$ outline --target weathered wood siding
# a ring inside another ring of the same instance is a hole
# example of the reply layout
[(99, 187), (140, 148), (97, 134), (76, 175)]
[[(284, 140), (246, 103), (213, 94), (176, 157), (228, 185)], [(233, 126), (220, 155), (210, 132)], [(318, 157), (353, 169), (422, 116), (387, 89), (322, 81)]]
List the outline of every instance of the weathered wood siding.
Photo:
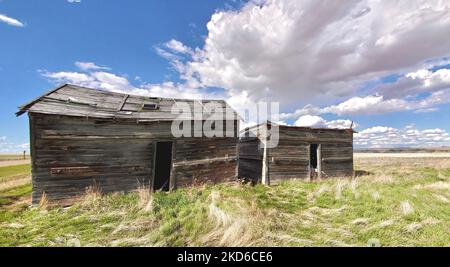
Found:
[(239, 160), (238, 175), (240, 178), (249, 179), (255, 182), (260, 182), (262, 169), (262, 164), (263, 150), (261, 146), (261, 143), (258, 138), (242, 138), (239, 142)]
[(277, 147), (268, 149), (269, 180), (270, 184), (275, 184), (283, 180), (292, 179), (299, 179), (309, 177), (309, 144), (303, 141), (289, 138), (281, 138)]
[(347, 143), (341, 143), (339, 144), (323, 144), (321, 149), (322, 155), (322, 177), (349, 176), (353, 176), (353, 148), (351, 144)]
[(231, 181), (235, 180), (237, 175), (237, 146), (238, 138), (184, 138), (175, 140), (175, 154), (173, 158), (173, 166), (172, 173), (173, 183), (175, 187), (181, 187), (188, 186), (199, 183), (213, 183)]
[[(153, 177), (153, 149), (156, 141), (174, 140), (172, 178), (171, 184), (175, 187), (189, 185), (194, 173), (201, 179), (211, 181), (219, 181), (235, 179), (237, 169), (236, 138), (185, 138), (173, 140), (170, 129), (171, 122), (137, 123), (133, 120), (119, 121), (99, 119), (29, 113), (30, 119), (32, 162), (33, 203), (38, 203), (44, 191), (50, 200), (59, 200), (73, 197), (84, 193), (87, 187), (95, 184), (101, 188), (102, 192), (123, 192), (135, 190), (139, 185), (149, 185)], [(207, 160), (202, 162), (194, 160)]]

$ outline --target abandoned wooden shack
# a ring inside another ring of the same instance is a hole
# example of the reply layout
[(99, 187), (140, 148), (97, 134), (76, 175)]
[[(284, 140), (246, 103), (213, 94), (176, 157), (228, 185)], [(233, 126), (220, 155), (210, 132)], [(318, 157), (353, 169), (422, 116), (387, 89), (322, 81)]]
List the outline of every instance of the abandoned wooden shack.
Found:
[[(278, 125), (268, 122), (244, 129), (241, 134), (242, 136), (239, 142), (239, 164), (238, 177), (249, 179), (255, 182), (260, 182), (264, 184), (275, 184), (281, 181), (290, 179), (321, 178), (340, 176), (349, 176), (353, 175), (353, 134), (355, 132), (351, 129), (321, 129)], [(276, 146), (271, 147), (268, 145), (274, 133), (278, 134)]]
[[(190, 185), (194, 183), (230, 181), (237, 178), (237, 147), (239, 131), (239, 116), (233, 111), (232, 119), (223, 120), (224, 124), (228, 123), (223, 137), (206, 137), (202, 131), (192, 126), (193, 137), (174, 137), (171, 131), (172, 122), (178, 117), (170, 111), (174, 104), (186, 103), (191, 107), (198, 104), (204, 113), (205, 106), (213, 100), (193, 100), (138, 96), (92, 89), (71, 85), (63, 85), (22, 106), (16, 114), (18, 116), (28, 111), (30, 130), (30, 146), (32, 161), (32, 203), (38, 203), (44, 192), (49, 200), (61, 200), (68, 199), (84, 194), (86, 188), (93, 185), (98, 186), (103, 193), (112, 192), (125, 192), (134, 190), (141, 186), (147, 186), (155, 190), (167, 190)], [(224, 110), (230, 108), (224, 100), (214, 100)], [(198, 117), (204, 123), (204, 118), (196, 116), (189, 122), (196, 123)], [(230, 122), (233, 127), (230, 134)]]

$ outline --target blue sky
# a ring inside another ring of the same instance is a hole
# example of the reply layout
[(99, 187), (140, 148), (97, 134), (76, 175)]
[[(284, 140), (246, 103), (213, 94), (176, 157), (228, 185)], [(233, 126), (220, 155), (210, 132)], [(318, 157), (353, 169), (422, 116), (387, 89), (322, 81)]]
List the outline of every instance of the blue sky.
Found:
[[(61, 83), (69, 82), (111, 91), (124, 91), (163, 96), (210, 97), (224, 98), (239, 111), (248, 104), (262, 99), (281, 102), (281, 123), (317, 127), (348, 127), (349, 121), (355, 121), (360, 134), (357, 138), (356, 146), (438, 146), (450, 144), (449, 103), (450, 67), (450, 17), (447, 4), (430, 1), (423, 10), (424, 1), (411, 5), (408, 0), (382, 6), (371, 1), (347, 2), (336, 7), (315, 6), (314, 1), (285, 1), (271, 0), (245, 3), (240, 1), (128, 1), (84, 0), (78, 1), (58, 0), (48, 1), (0, 0), (0, 93), (3, 101), (0, 107), (0, 154), (23, 150), (28, 142), (27, 116), (14, 117), (18, 106), (40, 95)], [(410, 18), (412, 22), (401, 24), (402, 16)]]
[(148, 82), (162, 82), (165, 78), (178, 79), (170, 69), (167, 61), (156, 53), (154, 47), (173, 38), (177, 38), (193, 46), (200, 46), (207, 31), (205, 26), (216, 9), (227, 8), (226, 4), (234, 4), (233, 2), (213, 1), (154, 1), (86, 1), (79, 3), (70, 3), (64, 0), (50, 1), (2, 0), (0, 4), (0, 13), (13, 17), (24, 23), (25, 27), (16, 27), (0, 22), (0, 35), (2, 40), (0, 44), (0, 92), (3, 103), (0, 107), (0, 136), (5, 136), (10, 143), (21, 144), (28, 142), (28, 131), (27, 116), (16, 118), (14, 114), (19, 106), (42, 94), (56, 86), (40, 75), (39, 70), (57, 71), (62, 70), (75, 70), (74, 61), (90, 61), (107, 65), (117, 73), (129, 75), (132, 79), (137, 76)]

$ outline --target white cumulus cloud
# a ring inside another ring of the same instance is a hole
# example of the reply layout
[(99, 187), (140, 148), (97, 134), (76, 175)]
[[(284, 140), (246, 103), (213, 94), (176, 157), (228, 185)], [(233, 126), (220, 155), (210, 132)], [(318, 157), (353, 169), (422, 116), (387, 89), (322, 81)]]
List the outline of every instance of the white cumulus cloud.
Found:
[[(449, 64), (450, 46), (450, 20), (449, 3), (444, 1), (405, 0), (393, 1), (362, 0), (330, 2), (311, 0), (268, 0), (264, 1), (250, 1), (237, 10), (215, 11), (207, 25), (208, 34), (202, 47), (191, 48), (174, 38), (156, 48), (157, 53), (168, 60), (171, 66), (191, 88), (217, 87), (225, 89), (230, 100), (239, 104), (246, 102), (256, 102), (262, 99), (281, 102), (280, 120), (298, 120), (304, 115), (317, 116), (328, 113), (341, 116), (382, 114), (392, 112), (407, 111), (421, 113), (437, 111), (437, 105), (449, 103), (450, 89), (449, 69), (430, 70), (437, 67)], [(399, 75), (398, 80), (391, 82), (379, 82), (380, 77)], [(233, 99), (245, 92), (245, 99), (240, 101)], [(362, 87), (367, 83), (379, 84), (367, 89)]]
[(309, 115), (302, 115), (296, 122), (295, 120), (294, 126), (304, 127), (319, 128), (341, 129), (346, 129), (355, 128), (357, 125), (353, 122), (350, 120), (345, 120), (341, 119), (337, 120), (333, 120), (329, 121), (319, 116)]
[(186, 54), (193, 54), (193, 53), (192, 49), (186, 46), (181, 42), (174, 39), (173, 39), (166, 43), (165, 42), (165, 46), (172, 51), (177, 53)]
[(374, 126), (376, 127), (371, 127), (354, 134), (354, 142), (356, 146), (363, 147), (385, 147), (408, 146), (414, 147), (415, 146), (446, 146), (450, 145), (450, 136), (448, 132), (440, 128), (432, 129), (419, 130), (412, 126), (408, 126), (403, 129), (399, 129), (391, 127), (381, 126)]
[(80, 72), (72, 71), (63, 71), (51, 72), (46, 70), (40, 72), (42, 76), (48, 79), (53, 83), (58, 84), (64, 84), (66, 83), (114, 92), (153, 96), (175, 98), (202, 99), (203, 98), (224, 98), (224, 96), (207, 92), (207, 91), (188, 84), (183, 84), (171, 82), (155, 83), (156, 84), (146, 83), (142, 83), (138, 85), (133, 85), (127, 77), (110, 72), (110, 68), (96, 65), (95, 63), (89, 62), (76, 62), (75, 65), (81, 70)]
[(75, 62), (75, 64), (79, 69), (84, 71), (95, 70), (110, 70), (110, 68), (102, 66), (99, 66), (92, 62), (82, 62), (79, 61)]
[(421, 69), (402, 75), (397, 81), (380, 85), (372, 90), (376, 90), (376, 94), (363, 96), (354, 96), (337, 104), (323, 107), (323, 108), (311, 105), (307, 105), (290, 113), (285, 113), (281, 114), (281, 118), (297, 118), (303, 115), (319, 115), (325, 113), (333, 113), (341, 116), (346, 115), (364, 115), (383, 114), (393, 112), (406, 111), (410, 110), (416, 113), (434, 112), (438, 110), (435, 106), (450, 103), (450, 69), (443, 68), (433, 71), (426, 69)]
[(9, 141), (8, 142), (8, 138), (5, 136), (0, 136), (0, 153), (18, 153), (23, 151), (24, 150), (29, 150), (29, 143), (17, 143)]
[[(286, 103), (306, 102), (319, 97), (324, 100), (353, 95), (361, 83), (392, 72), (399, 72), (422, 64), (428, 59), (450, 54), (450, 24), (449, 4), (444, 1), (417, 1), (405, 0), (384, 2), (372, 0), (326, 2), (313, 0), (268, 0), (257, 3), (253, 0), (239, 10), (219, 11), (213, 14), (207, 25), (208, 34), (203, 47), (195, 50), (195, 55), (189, 60), (183, 63), (183, 75), (196, 79), (204, 86), (220, 87), (232, 91), (247, 91), (250, 97), (257, 98), (268, 96)], [(175, 51), (186, 51), (185, 45), (171, 40)]]
[(14, 18), (8, 16), (4, 14), (0, 14), (0, 21), (8, 24), (9, 25), (19, 27), (23, 27), (26, 25), (20, 21)]

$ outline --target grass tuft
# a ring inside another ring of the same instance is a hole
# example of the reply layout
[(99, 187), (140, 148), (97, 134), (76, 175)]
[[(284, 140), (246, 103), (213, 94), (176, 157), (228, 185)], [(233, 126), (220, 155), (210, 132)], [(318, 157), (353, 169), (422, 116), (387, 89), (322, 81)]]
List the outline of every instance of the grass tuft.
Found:
[(39, 209), (44, 211), (48, 209), (48, 202), (49, 204), (47, 194), (44, 192), (46, 191), (44, 191), (41, 196), (38, 206)]

